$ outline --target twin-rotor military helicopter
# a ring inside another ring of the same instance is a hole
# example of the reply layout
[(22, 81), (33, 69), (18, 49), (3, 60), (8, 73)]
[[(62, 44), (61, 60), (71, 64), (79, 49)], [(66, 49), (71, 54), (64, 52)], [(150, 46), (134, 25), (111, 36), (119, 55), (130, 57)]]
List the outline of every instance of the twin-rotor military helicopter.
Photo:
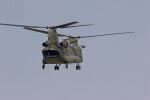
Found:
[[(48, 40), (42, 43), (42, 45), (44, 48), (42, 50), (43, 59), (42, 62), (43, 62), (42, 69), (45, 69), (45, 64), (57, 64), (54, 66), (54, 70), (59, 70), (59, 65), (64, 64), (65, 64), (66, 69), (68, 69), (68, 64), (72, 64), (72, 63), (76, 64), (76, 70), (80, 70), (81, 68), (80, 63), (84, 62), (83, 61), (82, 52), (82, 48), (85, 48), (85, 46), (81, 45), (78, 44), (78, 39), (85, 38), (96, 37), (112, 35), (125, 34), (130, 33), (134, 33), (132, 32), (124, 32), (120, 33), (102, 34), (98, 35), (80, 36), (73, 36), (56, 33), (58, 32), (56, 31), (59, 27), (59, 29), (68, 28), (76, 27), (87, 26), (93, 25), (94, 24), (77, 25), (73, 25), (78, 23), (80, 22), (75, 21), (64, 24), (55, 26), (45, 26), (47, 27), (39, 26), (22, 25), (12, 24), (0, 23), (0, 25), (11, 26), (17, 27), (21, 27), (27, 30), (43, 33), (48, 35)], [(58, 37), (67, 37), (60, 42), (59, 41)], [(43, 28), (47, 29), (47, 31), (43, 30), (41, 30), (42, 28), (45, 29)]]

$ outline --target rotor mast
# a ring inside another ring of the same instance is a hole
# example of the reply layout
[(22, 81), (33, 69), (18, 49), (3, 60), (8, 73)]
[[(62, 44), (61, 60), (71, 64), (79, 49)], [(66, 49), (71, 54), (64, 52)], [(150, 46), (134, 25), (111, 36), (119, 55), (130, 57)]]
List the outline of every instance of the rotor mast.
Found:
[(56, 29), (48, 28), (48, 48), (56, 48), (56, 45), (57, 47), (59, 43), (58, 39), (58, 35)]
[(67, 39), (69, 41), (69, 45), (70, 44), (73, 46), (78, 46), (78, 39), (76, 38), (70, 37)]

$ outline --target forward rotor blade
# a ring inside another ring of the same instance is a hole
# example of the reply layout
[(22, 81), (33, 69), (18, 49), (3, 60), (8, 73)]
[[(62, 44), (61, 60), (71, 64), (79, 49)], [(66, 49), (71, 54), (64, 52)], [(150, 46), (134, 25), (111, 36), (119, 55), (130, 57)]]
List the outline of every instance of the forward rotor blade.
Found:
[(45, 28), (47, 27), (37, 26), (25, 25), (12, 24), (0, 23), (0, 25), (7, 26), (20, 27), (24, 27), (37, 28)]
[(0, 25), (7, 26), (19, 27), (28, 28), (44, 28), (48, 29), (49, 28), (53, 29), (62, 28), (69, 28), (76, 27), (87, 26), (94, 25), (92, 24), (79, 25), (71, 26), (71, 25), (79, 23), (80, 22), (74, 21), (72, 22), (71, 22), (64, 24), (56, 26), (37, 26), (27, 25), (13, 24), (0, 23)]
[[(48, 34), (48, 31), (36, 29), (27, 27), (24, 28), (24, 29), (32, 31), (38, 32), (46, 34)], [(58, 34), (58, 36), (63, 37), (69, 37), (69, 36), (61, 34)]]
[(30, 28), (28, 27), (24, 27), (24, 29), (37, 32), (44, 33), (44, 34), (48, 34), (48, 31), (41, 30), (37, 29)]
[(7, 26), (20, 27), (25, 27), (29, 28), (27, 27), (32, 28), (51, 28), (55, 29), (60, 28), (64, 28), (74, 24), (78, 23), (80, 22), (74, 21), (72, 22), (71, 22), (64, 24), (56, 26), (48, 26), (42, 27), (44, 26), (38, 26), (26, 25), (12, 24), (0, 23), (0, 25)]
[(49, 28), (56, 28), (54, 29), (59, 28), (65, 28), (71, 25), (79, 23), (80, 22), (75, 21), (71, 22), (64, 24), (52, 27)]
[(85, 38), (98, 37), (103, 36), (116, 35), (120, 35), (124, 34), (135, 33), (133, 32), (124, 32), (120, 33), (114, 33), (106, 34), (96, 35), (86, 36), (82, 36), (72, 37), (75, 38)]
[(71, 26), (64, 27), (66, 28), (70, 28), (77, 27), (88, 26), (95, 25), (93, 24), (87, 24), (83, 25), (79, 25)]

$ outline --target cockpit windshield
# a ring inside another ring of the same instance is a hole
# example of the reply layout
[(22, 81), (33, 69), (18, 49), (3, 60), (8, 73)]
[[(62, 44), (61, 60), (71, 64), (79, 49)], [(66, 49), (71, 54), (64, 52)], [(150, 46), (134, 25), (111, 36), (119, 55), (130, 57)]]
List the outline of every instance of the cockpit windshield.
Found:
[(45, 50), (47, 51), (43, 51), (43, 56), (50, 57), (55, 57), (59, 56), (59, 52), (55, 50)]

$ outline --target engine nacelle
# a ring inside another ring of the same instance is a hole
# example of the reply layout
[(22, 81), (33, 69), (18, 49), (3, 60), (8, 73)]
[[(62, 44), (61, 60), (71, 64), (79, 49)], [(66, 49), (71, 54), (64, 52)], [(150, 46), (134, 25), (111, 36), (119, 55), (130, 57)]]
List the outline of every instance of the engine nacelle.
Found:
[(43, 42), (42, 45), (44, 47), (48, 47), (48, 45), (47, 41), (45, 42)]
[(68, 42), (66, 40), (62, 40), (64, 41), (60, 42), (60, 46), (66, 48), (68, 47)]

